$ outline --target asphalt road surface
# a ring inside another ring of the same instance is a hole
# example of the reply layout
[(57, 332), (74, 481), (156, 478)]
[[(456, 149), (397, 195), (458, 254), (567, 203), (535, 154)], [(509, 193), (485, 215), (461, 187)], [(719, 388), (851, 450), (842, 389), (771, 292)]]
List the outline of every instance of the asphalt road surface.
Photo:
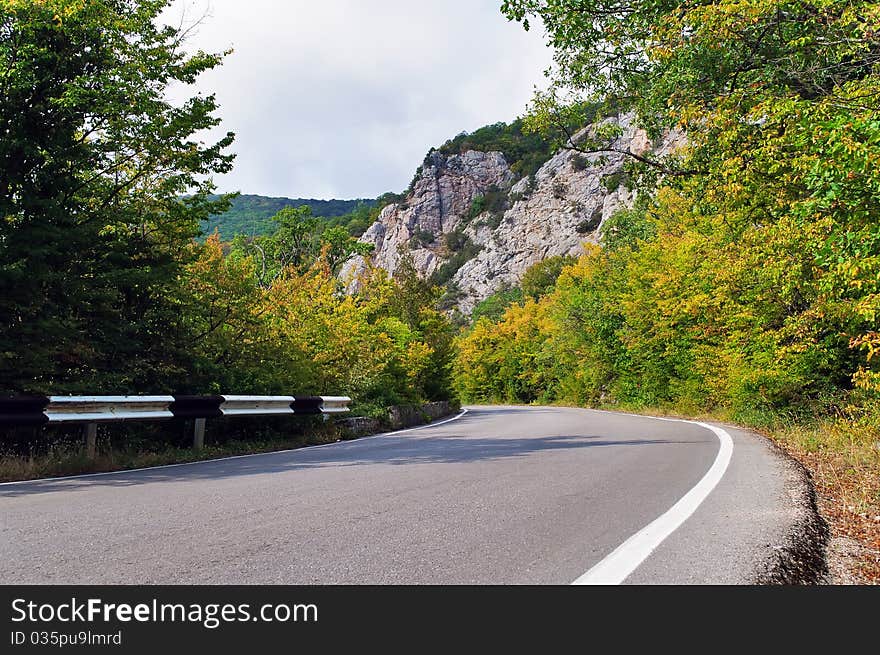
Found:
[[(791, 465), (758, 436), (726, 427), (733, 449), (723, 463), (723, 438), (702, 425), (572, 408), (475, 406), (460, 418), (424, 428), (299, 450), (113, 474), (0, 485), (0, 579), (3, 583), (144, 584), (327, 584), (568, 584), (580, 579), (664, 516), (667, 529), (647, 550), (629, 552), (625, 583), (750, 583), (788, 536), (796, 516)], [(682, 509), (703, 481), (696, 508)]]

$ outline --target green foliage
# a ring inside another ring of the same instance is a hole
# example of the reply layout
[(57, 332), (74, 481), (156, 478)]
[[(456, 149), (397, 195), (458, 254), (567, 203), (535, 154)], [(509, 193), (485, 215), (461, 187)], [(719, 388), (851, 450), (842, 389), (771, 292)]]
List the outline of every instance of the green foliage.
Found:
[(572, 265), (576, 262), (576, 258), (572, 256), (552, 256), (530, 266), (525, 272), (521, 280), (522, 293), (536, 301), (552, 291), (559, 276), (564, 268)]
[(571, 162), (572, 169), (577, 172), (583, 171), (591, 166), (590, 161), (584, 156), (580, 154), (577, 154), (572, 157)]
[(436, 236), (431, 232), (417, 227), (413, 232), (408, 245), (413, 249), (422, 248), (436, 241)]
[(601, 225), (603, 212), (601, 206), (595, 208), (589, 217), (578, 223), (575, 230), (580, 234), (588, 234), (596, 230)]
[(354, 255), (367, 255), (372, 252), (373, 244), (361, 243), (342, 226), (328, 226), (319, 219), (313, 216), (308, 205), (296, 208), (283, 208), (272, 220), (277, 227), (269, 234), (252, 238), (237, 236), (231, 245), (231, 257), (250, 256), (256, 263), (255, 275), (260, 286), (266, 288), (290, 269), (302, 272), (320, 263), (328, 267), (330, 273), (337, 274), (345, 262)]
[(462, 327), (468, 323), (468, 319), (464, 316), (456, 306), (459, 301), (464, 297), (464, 293), (456, 282), (451, 280), (441, 287), (437, 287), (443, 289), (443, 293), (438, 303), (437, 307), (447, 315), (455, 326)]
[(473, 200), (467, 216), (468, 221), (472, 220), (484, 211), (485, 203), (485, 199), (483, 195), (477, 195)]
[(322, 261), (326, 264), (331, 274), (335, 276), (339, 273), (342, 265), (352, 257), (357, 255), (366, 256), (373, 252), (373, 244), (359, 242), (356, 238), (352, 237), (344, 227), (331, 227), (323, 232), (320, 237)]
[(233, 256), (244, 254), (254, 257), (258, 264), (256, 275), (260, 285), (266, 287), (289, 267), (301, 270), (312, 266), (319, 252), (318, 230), (319, 220), (311, 215), (311, 211), (308, 205), (296, 208), (283, 208), (271, 219), (275, 226), (268, 236), (249, 238), (240, 235), (235, 238), (232, 245)]
[(486, 317), (480, 318), (463, 337), (458, 338), (458, 353), (453, 366), (455, 387), (460, 397), (472, 402), (528, 402), (549, 400), (552, 396), (553, 381), (545, 375), (548, 370), (541, 347), (544, 338), (542, 308), (532, 300), (526, 300), (523, 304), (513, 303), (507, 309), (501, 322), (494, 323)]
[(229, 241), (239, 235), (252, 237), (269, 234), (276, 228), (271, 219), (283, 209), (308, 206), (313, 216), (325, 218), (331, 226), (340, 225), (348, 227), (354, 236), (360, 236), (370, 224), (361, 216), (369, 212), (374, 200), (328, 200), (275, 198), (256, 195), (242, 194), (232, 198), (230, 207), (222, 213), (210, 216), (201, 223), (203, 233), (208, 234), (218, 231), (222, 240)]
[(524, 298), (523, 291), (518, 286), (513, 288), (503, 289), (491, 295), (480, 302), (476, 305), (472, 313), (472, 321), (475, 323), (482, 319), (488, 320), (493, 323), (497, 323), (503, 316), (506, 310), (513, 304), (522, 302)]
[[(230, 208), (229, 198), (211, 195), (210, 175), (228, 172), (233, 158), (225, 153), (233, 135), (206, 145), (198, 135), (216, 126), (214, 97), (196, 96), (173, 107), (165, 98), (169, 83), (192, 84), (200, 73), (221, 63), (221, 55), (185, 55), (180, 30), (155, 27), (167, 1), (0, 0), (0, 277), (0, 392), (83, 393), (217, 392), (351, 395), (360, 408), (451, 398), (452, 325), (435, 307), (440, 292), (412, 279), (392, 280), (373, 268), (363, 274), (358, 295), (345, 295), (335, 274), (352, 254), (368, 254), (370, 247), (352, 238), (352, 222), (368, 223), (378, 209), (365, 203), (347, 205), (352, 217), (332, 223), (313, 215), (311, 207), (272, 206), (267, 234), (239, 235), (232, 244), (222, 243), (217, 233), (199, 243), (200, 224)], [(257, 209), (251, 198), (238, 199), (240, 208)], [(318, 211), (344, 211), (324, 205)]]
[(377, 221), (382, 210), (390, 204), (402, 204), (407, 193), (398, 194), (386, 192), (374, 201), (358, 201), (354, 209), (347, 213), (324, 221), (328, 227), (344, 227), (352, 237), (360, 237), (371, 225)]
[(447, 233), (443, 237), (443, 244), (448, 254), (452, 254), (464, 250), (470, 242), (469, 237), (465, 234), (463, 229), (459, 227)]
[(514, 175), (519, 178), (534, 174), (555, 152), (551, 143), (538, 134), (523, 132), (523, 119), (518, 119), (509, 124), (502, 122), (482, 127), (472, 133), (463, 132), (445, 143), (437, 150), (445, 155), (459, 154), (472, 150), (487, 152), (496, 151), (503, 153)]
[[(259, 263), (248, 253), (225, 253), (216, 235), (193, 247), (198, 257), (186, 272), (187, 285), (183, 299), (187, 318), (198, 338), (193, 345), (198, 358), (185, 383), (197, 391), (237, 389), (244, 393), (348, 394), (355, 400), (355, 409), (450, 398), (449, 368), (452, 356), (452, 326), (434, 306), (439, 292), (403, 269), (398, 280), (389, 279), (383, 270), (371, 269), (362, 277), (359, 294), (342, 295), (330, 261), (333, 249), (325, 245), (310, 268), (289, 265), (265, 287), (258, 282)], [(352, 238), (337, 226), (341, 237)]]
[(501, 211), (497, 211), (488, 215), (486, 219), (485, 223), (492, 231), (498, 228), (504, 218), (504, 213)]
[(509, 208), (508, 193), (493, 185), (486, 190), (483, 194), (476, 196), (472, 202), (466, 221), (469, 222), (484, 212), (489, 212), (490, 216), (489, 220), (497, 227), (504, 213)]
[(406, 192), (401, 193), (387, 192), (381, 195), (376, 199), (374, 211), (378, 214), (381, 209), (391, 204), (401, 203), (405, 200)]
[(375, 221), (378, 216), (378, 212), (373, 203), (359, 201), (355, 208), (349, 212), (340, 216), (326, 220), (327, 226), (340, 226), (345, 228), (352, 237), (360, 237)]
[(410, 253), (404, 253), (393, 276), (396, 287), (389, 306), (394, 314), (419, 335), (432, 347), (425, 373), (419, 376), (416, 385), (422, 392), (422, 397), (437, 400), (449, 400), (453, 398), (451, 377), (452, 373), (451, 364), (454, 357), (454, 329), (448, 318), (438, 310), (438, 304), (443, 293), (440, 287), (432, 285), (420, 277), (415, 267)]
[(632, 209), (621, 208), (608, 217), (602, 226), (600, 238), (601, 243), (606, 250), (611, 251), (622, 249), (633, 250), (637, 249), (640, 242), (648, 241), (656, 237), (656, 225), (649, 219), (645, 202), (638, 202)]
[[(877, 3), (869, 1), (733, 0), (711, 3), (636, 2), (622, 7), (617, 0), (504, 0), (501, 12), (529, 28), (530, 19), (540, 19), (555, 50), (556, 66), (550, 89), (535, 96), (527, 126), (546, 135), (562, 133), (562, 142), (573, 143), (563, 124), (579, 111), (571, 99), (608, 98), (621, 109), (635, 108), (652, 138), (658, 136), (664, 127), (675, 126), (686, 130), (696, 151), (687, 166), (672, 157), (652, 162), (656, 169), (677, 174), (702, 171), (706, 158), (710, 158), (723, 129), (730, 145), (748, 154), (747, 139), (766, 130), (756, 110), (766, 98), (784, 98), (809, 102), (829, 97), (874, 75), (880, 56), (880, 34), (876, 31)], [(575, 145), (590, 152), (613, 149), (614, 126)], [(736, 116), (746, 119), (733, 124)]]
[(444, 246), (449, 258), (431, 275), (430, 282), (436, 286), (443, 286), (450, 282), (461, 267), (476, 256), (480, 251), (480, 246), (474, 244), (464, 232), (460, 225), (444, 236)]
[(211, 197), (210, 175), (228, 172), (233, 156), (224, 153), (233, 140), (231, 133), (207, 145), (196, 136), (217, 125), (215, 97), (198, 95), (173, 106), (165, 97), (169, 84), (189, 84), (221, 62), (222, 55), (183, 52), (181, 30), (157, 27), (156, 19), (168, 1), (3, 0), (0, 4), (0, 280), (0, 389), (4, 392), (139, 392), (167, 389), (181, 378), (190, 362), (189, 339), (178, 305), (179, 276), (187, 261), (187, 244), (198, 232), (200, 221), (226, 208), (228, 199)]
[(622, 172), (616, 172), (603, 177), (601, 182), (604, 188), (609, 192), (615, 192), (620, 186), (626, 182), (626, 174)]

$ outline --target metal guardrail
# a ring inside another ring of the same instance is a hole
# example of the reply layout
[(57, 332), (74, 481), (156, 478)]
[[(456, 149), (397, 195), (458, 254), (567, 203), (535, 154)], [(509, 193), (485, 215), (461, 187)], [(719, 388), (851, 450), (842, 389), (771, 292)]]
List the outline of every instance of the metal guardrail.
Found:
[(135, 420), (150, 420), (169, 419), (175, 416), (168, 406), (175, 401), (173, 396), (50, 396), (48, 406), (43, 410), (50, 423), (63, 422), (105, 422)]
[(223, 396), (224, 401), (219, 408), (224, 416), (263, 415), (291, 414), (295, 412), (292, 405), (295, 400), (294, 396), (256, 396), (233, 395)]
[(322, 412), (327, 414), (338, 413), (343, 413), (349, 411), (348, 404), (351, 398), (339, 396), (331, 396), (329, 397), (322, 397)]
[(343, 396), (276, 396), (220, 395), (206, 396), (177, 395), (173, 396), (23, 396), (0, 399), (0, 426), (35, 426), (53, 423), (66, 424), (85, 423), (84, 434), (85, 449), (89, 457), (95, 457), (97, 423), (144, 420), (195, 419), (193, 447), (197, 449), (203, 448), (206, 419), (211, 418), (234, 416), (313, 415), (342, 413), (349, 411), (350, 398)]

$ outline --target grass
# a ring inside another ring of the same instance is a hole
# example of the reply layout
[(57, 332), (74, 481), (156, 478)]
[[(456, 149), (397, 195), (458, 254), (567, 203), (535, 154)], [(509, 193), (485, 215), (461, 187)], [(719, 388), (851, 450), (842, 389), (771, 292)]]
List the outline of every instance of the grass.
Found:
[[(89, 459), (83, 451), (79, 428), (70, 428), (33, 433), (25, 440), (20, 433), (18, 443), (52, 444), (30, 456), (0, 452), (0, 482), (8, 482), (145, 468), (251, 454), (273, 452), (329, 443), (367, 435), (352, 432), (332, 421), (325, 422), (316, 417), (293, 422), (285, 418), (259, 417), (238, 417), (234, 420), (218, 419), (209, 421), (207, 441), (204, 448), (197, 451), (189, 447), (180, 447), (181, 435), (188, 437), (191, 423), (162, 428), (159, 424), (126, 426), (114, 424), (98, 425), (98, 451), (94, 459)], [(380, 418), (379, 429), (395, 428), (388, 421), (388, 408), (383, 405), (372, 406), (360, 404), (358, 413), (373, 414)], [(28, 448), (19, 444), (19, 451)]]
[(862, 547), (863, 555), (855, 565), (855, 574), (865, 582), (880, 584), (880, 442), (880, 432), (869, 421), (842, 417), (837, 419), (821, 421), (811, 425), (787, 425), (769, 431), (768, 436), (781, 445), (810, 471), (816, 488), (820, 511), (828, 522), (834, 536), (856, 540)]
[(342, 436), (331, 423), (302, 432), (281, 433), (250, 439), (231, 439), (220, 443), (208, 444), (199, 451), (160, 443), (148, 448), (141, 444), (111, 448), (106, 441), (93, 460), (88, 459), (78, 444), (62, 443), (52, 446), (46, 452), (31, 456), (7, 455), (0, 457), (0, 482), (16, 481), (92, 473), (118, 471), (200, 461), (240, 455), (279, 451), (338, 441)]

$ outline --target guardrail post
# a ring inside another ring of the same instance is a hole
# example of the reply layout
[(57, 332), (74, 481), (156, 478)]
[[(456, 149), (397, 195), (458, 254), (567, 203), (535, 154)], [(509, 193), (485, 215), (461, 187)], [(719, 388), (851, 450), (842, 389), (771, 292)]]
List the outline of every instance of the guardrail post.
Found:
[(206, 418), (196, 418), (194, 421), (194, 431), (193, 448), (196, 450), (201, 450), (204, 446), (204, 442), (206, 422)]
[(84, 444), (87, 458), (91, 460), (95, 459), (96, 455), (97, 423), (87, 423), (84, 427), (83, 433), (84, 437)]

